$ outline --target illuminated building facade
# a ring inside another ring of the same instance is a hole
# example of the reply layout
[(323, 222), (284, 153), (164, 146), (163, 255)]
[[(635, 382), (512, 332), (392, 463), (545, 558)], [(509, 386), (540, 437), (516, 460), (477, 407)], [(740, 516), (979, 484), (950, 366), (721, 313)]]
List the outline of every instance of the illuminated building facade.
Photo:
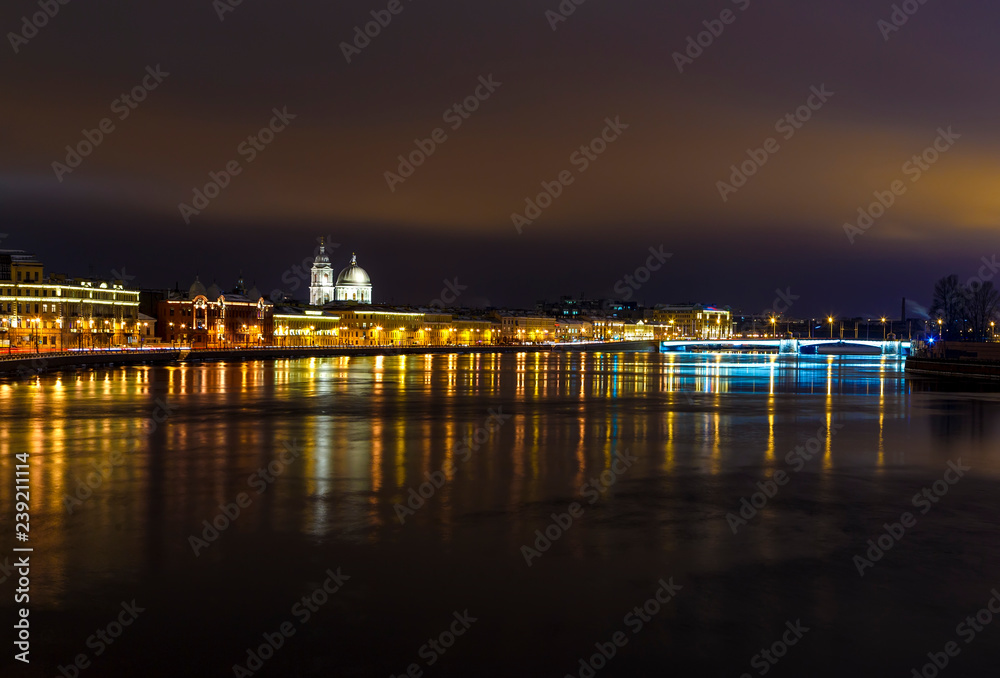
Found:
[(310, 292), (310, 305), (317, 306), (322, 306), (334, 300), (336, 287), (334, 280), (334, 272), (325, 249), (325, 238), (321, 238), (319, 251), (314, 259), (311, 271)]
[(352, 254), (350, 264), (338, 274), (335, 290), (335, 301), (342, 302), (354, 302), (362, 304), (372, 304), (372, 284), (369, 276), (365, 270), (358, 265), (356, 255)]
[(652, 309), (646, 309), (646, 320), (658, 325), (667, 325), (673, 336), (663, 338), (730, 339), (733, 333), (731, 312), (727, 309), (701, 305), (659, 305)]
[(559, 319), (556, 323), (556, 340), (562, 342), (587, 341), (592, 339), (593, 335), (593, 322), (586, 320), (567, 320)]
[(340, 318), (338, 314), (322, 310), (287, 307), (277, 307), (274, 314), (274, 345), (281, 347), (292, 346), (340, 346)]
[(254, 290), (251, 294), (221, 293), (215, 285), (207, 291), (197, 278), (184, 298), (171, 298), (159, 301), (157, 305), (157, 330), (161, 339), (166, 343), (190, 346), (196, 348), (236, 348), (242, 346), (271, 345), (275, 333), (273, 304)]
[(501, 317), (501, 334), (505, 343), (518, 343), (527, 342), (536, 343), (556, 340), (556, 319), (551, 317), (537, 316), (518, 316), (506, 315)]
[(45, 274), (43, 263), (33, 255), (19, 250), (0, 250), (0, 345), (9, 348), (36, 348), (40, 350), (59, 350), (75, 348), (104, 348), (137, 345), (142, 341), (143, 331), (138, 312), (139, 291), (126, 290), (121, 280), (104, 281)]

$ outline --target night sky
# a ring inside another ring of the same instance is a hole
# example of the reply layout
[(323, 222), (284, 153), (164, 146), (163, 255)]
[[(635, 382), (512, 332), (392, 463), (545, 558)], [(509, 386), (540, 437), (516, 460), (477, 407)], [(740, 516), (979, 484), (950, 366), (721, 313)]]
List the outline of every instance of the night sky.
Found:
[[(318, 235), (334, 240), (334, 266), (345, 266), (353, 250), (373, 278), (376, 302), (424, 304), (438, 297), (447, 278), (466, 287), (459, 304), (527, 305), (561, 295), (616, 296), (615, 283), (645, 264), (650, 246), (674, 255), (632, 298), (648, 303), (698, 301), (758, 312), (771, 307), (778, 287), (799, 297), (789, 314), (898, 315), (901, 296), (927, 306), (935, 279), (952, 271), (968, 278), (994, 253), (1000, 201), (1000, 92), (997, 88), (1000, 8), (986, 3), (930, 1), (891, 32), (892, 3), (855, 0), (725, 0), (652, 3), (647, 0), (588, 0), (552, 29), (558, 0), (453, 1), (400, 0), (402, 11), (347, 63), (342, 45), (389, 0), (314, 2), (247, 0), (223, 14), (210, 0), (100, 4), (70, 1), (26, 42), (10, 36), (23, 30), (22, 17), (39, 11), (35, 0), (9, 0), (2, 8), (0, 176), (0, 247), (32, 250), (55, 272), (109, 277), (123, 269), (144, 287), (188, 286), (195, 275), (229, 288), (240, 270), (266, 293), (312, 252)], [(574, 179), (535, 222), (517, 231), (511, 217), (565, 169)], [(905, 190), (868, 231), (850, 241), (843, 227), (898, 179)], [(178, 208), (232, 160), (241, 170), (201, 213), (184, 219)], [(390, 190), (385, 175), (439, 127), (447, 137), (411, 176)], [(771, 138), (778, 151), (724, 202), (718, 183)], [(78, 167), (59, 176), (52, 165), (108, 117), (115, 127)], [(570, 157), (616, 117), (629, 127), (583, 170)], [(251, 159), (242, 144), (270, 122), (275, 107), (297, 116)], [(465, 119), (443, 115), (491, 76), (500, 85)], [(822, 88), (832, 93), (800, 128), (775, 124)], [(707, 22), (722, 33), (679, 71), (676, 57)], [(925, 170), (903, 167), (949, 129), (959, 137)], [(158, 66), (168, 75), (133, 110), (118, 100)]]

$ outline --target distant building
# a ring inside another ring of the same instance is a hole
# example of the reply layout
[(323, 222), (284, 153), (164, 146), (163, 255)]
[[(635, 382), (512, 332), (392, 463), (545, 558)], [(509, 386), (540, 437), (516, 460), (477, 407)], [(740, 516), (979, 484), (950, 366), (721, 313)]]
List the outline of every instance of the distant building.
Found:
[(658, 305), (652, 309), (646, 309), (645, 313), (646, 321), (661, 326), (666, 325), (668, 329), (667, 333), (656, 332), (658, 338), (730, 339), (733, 333), (731, 313), (729, 309), (697, 304), (683, 304), (681, 305)]
[(542, 314), (568, 319), (581, 318), (601, 318), (638, 319), (642, 317), (638, 303), (633, 301), (625, 301), (613, 299), (575, 299), (569, 296), (562, 296), (558, 302), (541, 302), (536, 305), (536, 311)]
[(338, 274), (335, 292), (335, 300), (339, 302), (356, 302), (362, 304), (372, 304), (372, 284), (369, 276), (365, 270), (358, 265), (356, 255), (352, 254), (350, 264)]
[(125, 289), (124, 281), (81, 278), (68, 278), (64, 275), (45, 274), (43, 263), (35, 256), (21, 250), (0, 250), (0, 345), (9, 348), (22, 347), (59, 349), (126, 346), (139, 343), (142, 327), (138, 322), (139, 291)]
[(325, 249), (325, 238), (321, 238), (319, 251), (314, 259), (311, 271), (310, 294), (309, 305), (322, 306), (334, 300), (336, 287), (334, 281), (334, 272)]
[(501, 336), (505, 343), (521, 343), (525, 342), (536, 343), (556, 340), (556, 318), (539, 316), (521, 316), (507, 315), (501, 317)]
[[(241, 346), (271, 345), (274, 337), (274, 308), (271, 302), (263, 298), (256, 287), (245, 294), (235, 293), (223, 293), (215, 283), (208, 289), (196, 278), (185, 295), (174, 295), (158, 302), (156, 329), (160, 338), (169, 343), (211, 348), (233, 348)], [(241, 278), (235, 289), (244, 289)]]
[(313, 306), (322, 306), (334, 302), (348, 302), (362, 304), (372, 304), (372, 284), (368, 273), (357, 264), (357, 257), (353, 253), (349, 265), (340, 271), (334, 281), (334, 272), (325, 248), (325, 239), (321, 238), (319, 251), (314, 259), (311, 271), (309, 304)]

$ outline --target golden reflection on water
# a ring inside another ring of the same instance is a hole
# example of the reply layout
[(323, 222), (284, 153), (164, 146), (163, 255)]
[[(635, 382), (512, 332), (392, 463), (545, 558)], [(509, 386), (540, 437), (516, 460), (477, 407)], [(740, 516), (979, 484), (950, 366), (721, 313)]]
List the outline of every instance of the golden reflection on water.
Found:
[[(43, 590), (56, 596), (73, 570), (78, 552), (117, 554), (126, 559), (190, 555), (182, 538), (122, 556), (125, 540), (144, 542), (189, 533), (240, 492), (249, 492), (255, 501), (232, 530), (293, 530), (316, 536), (364, 534), (363, 539), (379, 538), (368, 531), (399, 526), (392, 508), (442, 468), (448, 477), (413, 521), (432, 521), (452, 533), (466, 512), (499, 508), (511, 512), (552, 497), (572, 497), (627, 449), (643, 460), (634, 475), (696, 470), (715, 475), (748, 465), (783, 468), (785, 454), (823, 424), (843, 423), (844, 403), (854, 408), (853, 428), (872, 431), (867, 448), (855, 452), (846, 436), (826, 436), (820, 467), (826, 473), (836, 468), (839, 454), (873, 454), (870, 465), (885, 468), (888, 422), (908, 416), (905, 382), (899, 378), (899, 363), (885, 358), (864, 363), (870, 373), (858, 372), (837, 358), (787, 359), (774, 356), (519, 353), (515, 354), (313, 358), (269, 363), (201, 364), (97, 370), (0, 383), (0, 482), (13, 486), (13, 453), (31, 450), (33, 543), (47, 551), (37, 573)], [(121, 451), (126, 461), (71, 515), (63, 502), (94, 469)], [(250, 475), (275, 460), (285, 442), (294, 442), (302, 454), (259, 496), (247, 486)], [(512, 417), (466, 455), (457, 451), (486, 427), (490, 409), (500, 408)], [(12, 516), (12, 497), (0, 492), (0, 512)], [(150, 537), (150, 520), (170, 525)], [(152, 419), (166, 403), (171, 413), (158, 423)]]

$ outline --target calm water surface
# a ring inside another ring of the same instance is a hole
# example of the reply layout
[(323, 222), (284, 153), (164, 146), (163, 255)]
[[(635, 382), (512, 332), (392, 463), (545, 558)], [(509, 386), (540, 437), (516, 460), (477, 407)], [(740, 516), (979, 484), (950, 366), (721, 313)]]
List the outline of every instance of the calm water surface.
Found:
[[(910, 676), (952, 640), (961, 648), (942, 675), (995, 676), (1000, 654), (1000, 618), (966, 642), (955, 627), (984, 606), (1000, 583), (1000, 393), (905, 378), (899, 361), (877, 357), (800, 357), (652, 354), (534, 354), (371, 357), (109, 369), (48, 375), (29, 382), (0, 381), (0, 524), (5, 538), (0, 563), (16, 544), (12, 537), (14, 454), (30, 450), (32, 479), (32, 665), (15, 667), (5, 651), (3, 675), (55, 676), (84, 652), (92, 663), (80, 676), (231, 676), (263, 638), (287, 621), (296, 630), (253, 676), (391, 676), (416, 663), (425, 676), (577, 676), (600, 644), (622, 631), (626, 642), (596, 676), (719, 675)], [(856, 559), (906, 511), (917, 522), (860, 576)], [(145, 611), (98, 655), (91, 633), (108, 626), (132, 599)], [(293, 607), (339, 568), (349, 579), (307, 617)], [(641, 625), (626, 616), (672, 578), (680, 590)], [(773, 664), (757, 655), (798, 621), (808, 631)], [(425, 646), (465, 611), (477, 621), (440, 653)], [(12, 577), (0, 583), (2, 626), (14, 621)], [(946, 494), (915, 506), (913, 496), (936, 482)], [(580, 508), (566, 529), (552, 524), (576, 502)]]

